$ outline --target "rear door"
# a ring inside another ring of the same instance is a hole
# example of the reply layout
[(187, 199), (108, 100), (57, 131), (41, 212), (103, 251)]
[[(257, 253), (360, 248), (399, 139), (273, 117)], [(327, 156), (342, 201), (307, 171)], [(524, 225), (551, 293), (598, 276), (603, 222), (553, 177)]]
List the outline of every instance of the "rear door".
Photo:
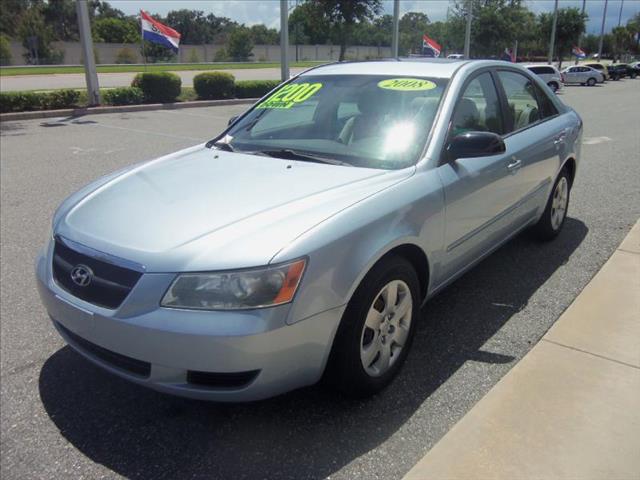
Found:
[(515, 228), (529, 222), (537, 215), (540, 206), (545, 204), (548, 191), (559, 164), (559, 150), (567, 135), (559, 113), (545, 91), (536, 84), (529, 76), (522, 72), (508, 69), (499, 69), (497, 75), (499, 88), (508, 107), (506, 112), (504, 140), (511, 164), (510, 189), (514, 196), (512, 203), (516, 204), (512, 216)]

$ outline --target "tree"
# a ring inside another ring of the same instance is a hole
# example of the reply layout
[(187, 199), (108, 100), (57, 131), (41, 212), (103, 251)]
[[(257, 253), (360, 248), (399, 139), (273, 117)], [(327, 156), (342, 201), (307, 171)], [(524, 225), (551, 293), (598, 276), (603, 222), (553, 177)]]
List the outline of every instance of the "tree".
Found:
[(42, 10), (42, 6), (37, 6), (29, 9), (22, 15), (17, 32), (22, 41), (23, 45), (29, 53), (25, 54), (25, 59), (30, 63), (49, 64), (60, 63), (63, 56), (62, 52), (57, 51), (50, 46), (53, 36), (52, 28), (45, 23), (45, 19)]
[(140, 41), (141, 34), (139, 24), (134, 18), (121, 18), (107, 17), (105, 18), (99, 18), (94, 21), (92, 32), (94, 41), (98, 42), (113, 43), (136, 43)]
[(338, 40), (340, 47), (339, 61), (344, 60), (347, 45), (354, 26), (357, 22), (363, 22), (370, 21), (381, 12), (382, 8), (381, 0), (310, 0), (310, 2), (316, 5), (319, 12), (321, 12)]
[(20, 19), (29, 7), (31, 3), (29, 0), (0, 0), (2, 5), (0, 11), (0, 32), (10, 37), (13, 37), (17, 35), (17, 28), (20, 23)]
[(418, 12), (407, 12), (399, 21), (400, 40), (399, 47), (400, 51), (404, 54), (411, 53), (412, 51), (419, 52), (422, 50), (423, 36), (428, 33), (437, 41), (441, 43), (442, 39), (437, 38), (429, 31), (430, 21), (426, 14)]
[[(576, 44), (585, 30), (587, 15), (583, 15), (578, 8), (560, 8), (558, 12), (556, 33), (555, 48), (556, 55), (559, 60), (559, 69), (562, 65), (562, 60), (564, 56), (570, 54), (571, 48)], [(539, 30), (541, 41), (545, 43), (550, 39), (553, 17), (553, 13), (541, 13), (539, 16)]]
[(245, 27), (238, 27), (230, 34), (227, 49), (227, 54), (235, 61), (247, 61), (251, 55), (252, 56), (253, 43), (250, 30)]
[(250, 31), (253, 43), (260, 45), (275, 45), (279, 44), (279, 33), (276, 29), (268, 28), (264, 25), (257, 24), (250, 27)]
[(43, 8), (43, 12), (46, 24), (52, 28), (53, 36), (53, 40), (62, 40), (66, 41), (79, 39), (79, 35), (77, 17), (75, 3), (73, 0), (48, 0)]
[(291, 13), (289, 17), (289, 26), (290, 42), (297, 44), (303, 43), (316, 44), (325, 44), (329, 42), (330, 29), (330, 25), (326, 17), (319, 2), (305, 2), (296, 7)]
[(203, 11), (183, 9), (169, 12), (166, 19), (166, 23), (181, 34), (181, 44), (204, 44), (212, 41), (215, 34), (214, 27), (211, 23), (209, 18), (205, 16)]

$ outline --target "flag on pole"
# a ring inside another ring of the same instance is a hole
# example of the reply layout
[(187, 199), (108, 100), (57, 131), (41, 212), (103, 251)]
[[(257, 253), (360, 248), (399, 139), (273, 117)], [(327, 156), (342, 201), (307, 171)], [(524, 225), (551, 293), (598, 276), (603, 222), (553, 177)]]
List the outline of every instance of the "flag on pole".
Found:
[(439, 57), (441, 50), (442, 47), (437, 42), (430, 38), (425, 34), (423, 36), (423, 49), (428, 48), (432, 50), (433, 52), (434, 57)]
[(169, 27), (152, 18), (149, 14), (142, 10), (140, 10), (143, 39), (151, 42), (160, 44), (172, 49), (177, 53), (178, 51), (181, 34)]
[(577, 57), (580, 58), (584, 58), (586, 57), (586, 53), (580, 48), (578, 46), (574, 46), (572, 49), (572, 54)]

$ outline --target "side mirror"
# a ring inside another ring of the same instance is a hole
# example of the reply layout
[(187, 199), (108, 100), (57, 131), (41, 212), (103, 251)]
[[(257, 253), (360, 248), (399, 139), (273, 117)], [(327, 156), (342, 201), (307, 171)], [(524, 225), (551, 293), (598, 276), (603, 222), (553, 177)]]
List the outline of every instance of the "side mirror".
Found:
[(506, 147), (502, 138), (498, 135), (491, 132), (471, 131), (455, 136), (448, 145), (446, 149), (447, 158), (450, 162), (462, 158), (491, 156), (500, 154), (506, 152)]
[(228, 127), (229, 126), (237, 120), (238, 116), (233, 116), (229, 119), (228, 123)]

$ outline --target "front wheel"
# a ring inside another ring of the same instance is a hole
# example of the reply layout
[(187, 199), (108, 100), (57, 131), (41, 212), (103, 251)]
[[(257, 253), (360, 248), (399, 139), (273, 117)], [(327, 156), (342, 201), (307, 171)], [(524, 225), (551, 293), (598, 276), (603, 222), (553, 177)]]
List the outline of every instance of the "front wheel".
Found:
[(552, 82), (548, 83), (549, 88), (555, 93), (558, 91), (559, 87), (557, 83), (555, 82)]
[(637, 77), (637, 73), (633, 72), (635, 73), (631, 73), (630, 76), (631, 79), (635, 79)]
[(347, 307), (336, 335), (324, 380), (350, 397), (361, 398), (375, 394), (385, 388), (396, 376), (405, 360), (412, 342), (419, 314), (420, 298), (419, 280), (412, 264), (402, 257), (391, 255), (378, 262), (366, 276), (357, 289)]
[(596, 85), (597, 82), (595, 78), (589, 78), (587, 82), (587, 85), (591, 87), (595, 85)]
[(570, 181), (568, 171), (565, 167), (560, 173), (555, 183), (542, 215), (538, 222), (532, 228), (532, 232), (539, 240), (548, 241), (554, 239), (560, 232), (565, 222), (570, 196)]

